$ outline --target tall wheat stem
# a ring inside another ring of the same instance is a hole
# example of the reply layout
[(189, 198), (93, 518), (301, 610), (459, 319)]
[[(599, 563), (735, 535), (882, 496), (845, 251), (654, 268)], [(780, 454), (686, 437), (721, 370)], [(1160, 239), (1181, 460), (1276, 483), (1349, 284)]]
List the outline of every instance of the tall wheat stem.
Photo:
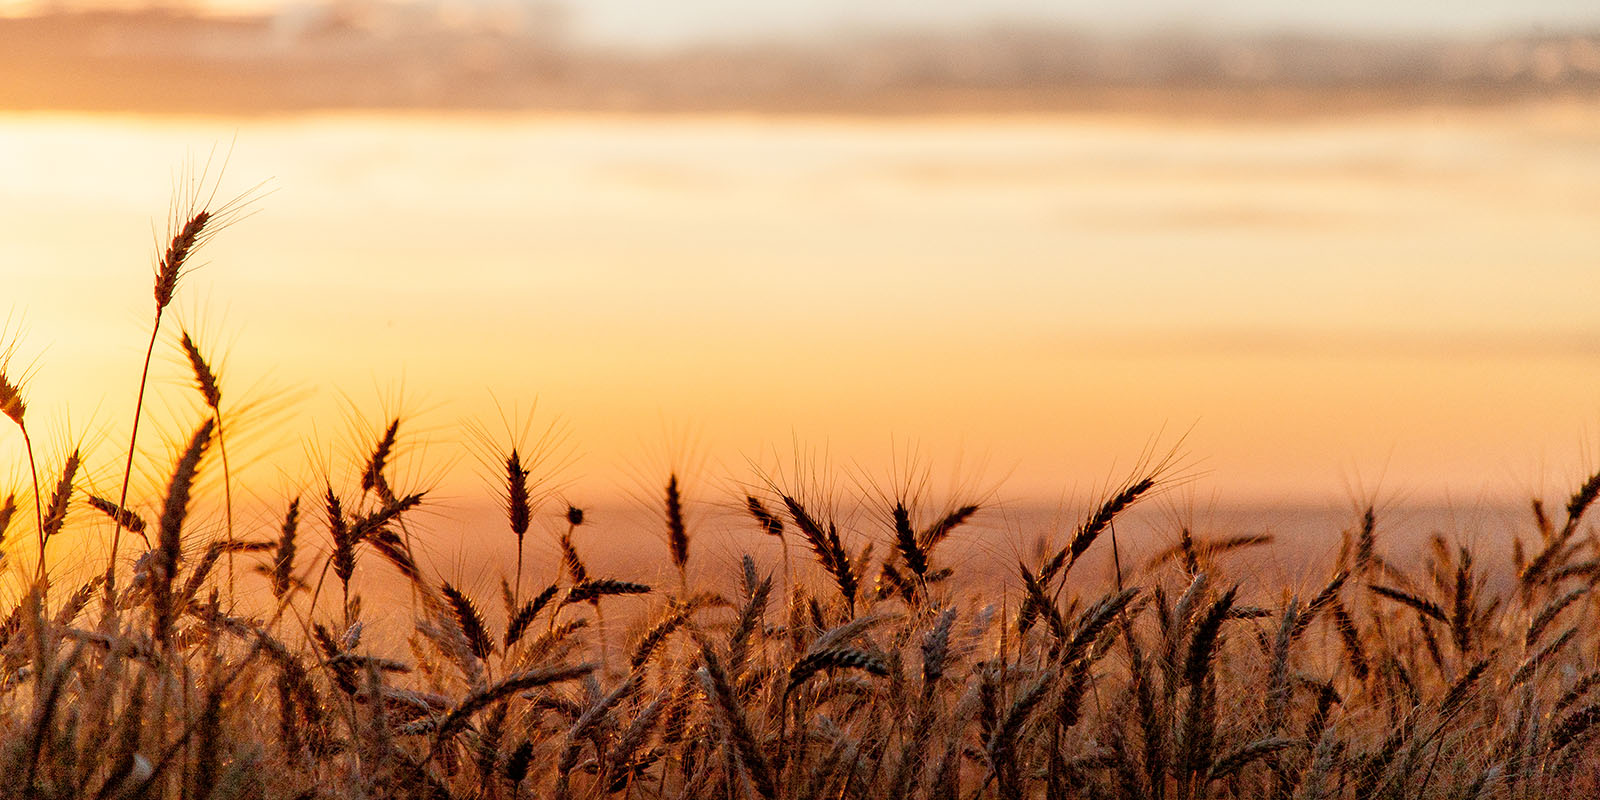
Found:
[[(148, 381), (148, 376), (154, 348), (158, 337), (163, 309), (158, 306), (142, 369), (130, 441), (124, 468), (124, 475), (119, 494), (117, 509), (125, 509), (126, 505), (143, 403)], [(124, 527), (121, 514), (118, 514), (114, 522), (115, 526), (104, 584), (107, 597), (114, 597), (115, 566), (119, 554), (120, 538)], [(37, 492), (37, 479), (35, 484)]]
[(46, 542), (42, 511), (42, 502), (33, 447), (30, 436), (26, 428), (19, 423), (22, 434), (29, 463), (30, 473), (35, 500), (36, 529), (39, 541), (39, 562), (36, 577), (42, 581), (45, 575), (45, 550)]

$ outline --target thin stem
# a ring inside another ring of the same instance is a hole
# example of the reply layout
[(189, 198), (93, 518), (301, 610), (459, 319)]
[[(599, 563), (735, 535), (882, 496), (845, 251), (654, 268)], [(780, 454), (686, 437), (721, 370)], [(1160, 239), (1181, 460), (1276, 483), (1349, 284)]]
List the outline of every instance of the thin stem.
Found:
[[(108, 597), (114, 597), (115, 567), (119, 552), (120, 540), (123, 528), (121, 511), (126, 508), (127, 499), (143, 401), (147, 385), (150, 366), (160, 327), (162, 312), (158, 307), (144, 361), (136, 403), (133, 425), (117, 507), (119, 512), (115, 518), (115, 526), (105, 579), (105, 592)], [(141, 532), (140, 534), (148, 547), (148, 538)], [(37, 479), (34, 480), (37, 493)]]
[(22, 433), (28, 458), (35, 500), (36, 527), (39, 540), (39, 562), (36, 576), (41, 580), (45, 574), (45, 533), (42, 520), (42, 503), (35, 459), (31, 438), (25, 426), (19, 423), (19, 427)]
[(224, 470), (224, 485), (226, 532), (228, 545), (229, 610), (231, 615), (234, 608), (235, 593), (234, 560), (235, 556), (234, 545), (235, 544), (231, 487), (231, 473), (222, 425), (222, 416), (220, 408), (214, 408), (216, 423), (216, 433)]
[(517, 565), (515, 582), (513, 587), (512, 602), (513, 608), (512, 613), (515, 613), (515, 609), (520, 601), (520, 587), (523, 571), (524, 549), (524, 536), (518, 534), (517, 539)]
[(1120, 553), (1116, 533), (1115, 524), (1112, 523), (1109, 530), (1112, 547), (1116, 585), (1116, 590), (1120, 593), (1123, 589), (1123, 576), (1120, 564)]

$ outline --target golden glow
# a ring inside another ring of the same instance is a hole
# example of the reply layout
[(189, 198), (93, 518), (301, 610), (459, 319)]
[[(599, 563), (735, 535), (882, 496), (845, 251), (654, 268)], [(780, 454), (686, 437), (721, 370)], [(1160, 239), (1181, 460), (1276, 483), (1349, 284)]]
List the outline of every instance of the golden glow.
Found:
[[(183, 318), (226, 346), (228, 386), (281, 409), (258, 469), (300, 470), (304, 439), (326, 441), (342, 431), (350, 402), (375, 422), (397, 394), (446, 458), (461, 419), (496, 421), (492, 396), (565, 418), (581, 454), (579, 491), (601, 496), (668, 430), (693, 429), (710, 461), (742, 475), (744, 459), (801, 441), (827, 446), (840, 463), (881, 464), (905, 441), (937, 460), (985, 461), (1011, 497), (1051, 498), (1119, 477), (1150, 439), (1189, 431), (1190, 471), (1224, 498), (1341, 497), (1356, 482), (1420, 499), (1522, 496), (1545, 477), (1562, 486), (1592, 440), (1600, 398), (1600, 336), (1593, 276), (1600, 245), (1600, 108), (1571, 106), (1415, 113), (1332, 121), (1190, 123), (1106, 117), (905, 120), (363, 115), (234, 120), (0, 114), (0, 263), (11, 305), (27, 320), (21, 353), (40, 355), (28, 390), (37, 414), (103, 428), (125, 427), (150, 310), (151, 220), (163, 218), (176, 166), (236, 139), (222, 194), (270, 180), (255, 216), (222, 233), (179, 291)], [(182, 368), (169, 340), (155, 406), (184, 393)]]

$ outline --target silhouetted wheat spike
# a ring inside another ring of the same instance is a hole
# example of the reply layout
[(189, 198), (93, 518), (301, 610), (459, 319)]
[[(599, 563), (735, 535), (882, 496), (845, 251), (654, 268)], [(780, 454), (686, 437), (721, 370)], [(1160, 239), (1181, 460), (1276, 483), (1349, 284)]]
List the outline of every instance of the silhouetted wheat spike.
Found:
[(771, 763), (760, 746), (732, 687), (728, 675), (708, 643), (701, 642), (700, 680), (710, 703), (727, 728), (729, 740), (758, 794), (763, 798), (770, 800), (778, 796)]
[(1324, 587), (1299, 613), (1290, 634), (1291, 640), (1297, 640), (1321, 612), (1333, 604), (1350, 576), (1348, 570), (1339, 570)]
[(324, 508), (334, 549), (331, 557), (335, 574), (340, 580), (346, 606), (348, 606), (350, 581), (353, 576), (356, 560), (355, 546), (356, 542), (349, 529), (348, 522), (343, 511), (342, 503), (331, 487), (326, 487), (324, 499)]
[(928, 570), (928, 561), (911, 523), (909, 511), (903, 502), (896, 502), (891, 514), (896, 547), (907, 567), (920, 581)]
[(384, 473), (389, 459), (394, 453), (400, 420), (397, 416), (389, 422), (370, 453), (363, 471), (360, 484), (362, 491), (375, 493), (383, 502), (392, 502), (393, 494)]
[(142, 517), (128, 509), (119, 509), (113, 501), (97, 495), (89, 495), (87, 501), (90, 506), (108, 517), (116, 520), (127, 530), (141, 534), (146, 528), (146, 523)]
[(1551, 600), (1542, 607), (1529, 623), (1524, 640), (1524, 648), (1531, 647), (1538, 641), (1541, 634), (1556, 617), (1565, 609), (1574, 602), (1585, 595), (1591, 590), (1589, 586), (1583, 586), (1571, 590)]
[(16, 510), (15, 495), (8, 494), (4, 502), (0, 504), (0, 544), (3, 544), (5, 536)]
[(859, 582), (849, 555), (844, 549), (835, 525), (830, 522), (826, 531), (797, 499), (784, 494), (782, 498), (794, 522), (814, 552), (820, 564), (833, 578), (853, 615)]
[(1034, 618), (1042, 614), (1049, 626), (1058, 646), (1068, 639), (1069, 632), (1059, 609), (1049, 597), (1043, 585), (1032, 573), (1024, 563), (1019, 561), (1018, 565), (1025, 593), (1017, 622), (1019, 633), (1025, 633), (1031, 626)]
[[(530, 470), (523, 464), (519, 450), (514, 446), (505, 459), (506, 481), (506, 508), (509, 527), (517, 540), (517, 564), (515, 581), (512, 594), (513, 604), (519, 599), (524, 557), (523, 553), (525, 536), (531, 523), (532, 513), (529, 484)], [(576, 524), (569, 523), (570, 528)]]
[(594, 579), (572, 586), (563, 600), (562, 605), (592, 601), (605, 596), (648, 593), (652, 588), (644, 584), (608, 579)]
[(1374, 506), (1368, 505), (1363, 512), (1360, 527), (1357, 536), (1357, 544), (1354, 563), (1352, 567), (1352, 573), (1363, 576), (1374, 562), (1376, 537), (1375, 528), (1376, 520)]
[(221, 396), (220, 381), (212, 367), (206, 360), (189, 332), (185, 329), (181, 334), (181, 347), (190, 365), (197, 389), (208, 407), (214, 411), (219, 408)]
[(1593, 734), (1593, 730), (1600, 721), (1600, 703), (1594, 703), (1585, 706), (1567, 715), (1552, 727), (1546, 749), (1549, 753), (1558, 753), (1573, 743)]
[[(209, 225), (214, 221), (214, 214), (209, 208), (190, 211), (181, 225), (177, 225), (165, 250), (157, 259), (153, 292), (155, 303), (155, 313), (141, 375), (120, 493), (115, 507), (126, 508), (144, 399), (152, 357), (164, 312), (172, 300), (179, 280), (188, 261), (206, 239)], [(114, 531), (106, 575), (105, 586), (108, 597), (114, 596), (115, 569), (123, 527), (118, 519)], [(237, 208), (232, 202), (219, 209), (217, 213), (225, 213), (228, 208)]]
[(857, 648), (845, 647), (827, 647), (807, 654), (790, 668), (786, 694), (801, 686), (822, 669), (856, 669), (880, 676), (887, 676), (888, 668), (882, 658)]
[(665, 498), (665, 508), (668, 526), (668, 538), (673, 564), (681, 573), (686, 567), (689, 551), (689, 538), (684, 519), (679, 483), (676, 473), (671, 473), (667, 484)]
[(1156, 481), (1155, 476), (1147, 476), (1131, 483), (1105, 501), (1080, 527), (1075, 533), (1069, 545), (1069, 565), (1083, 555), (1098, 535), (1108, 527), (1117, 515), (1132, 505), (1143, 495), (1155, 487)]
[(506, 760), (503, 770), (503, 774), (513, 787), (513, 798), (517, 798), (522, 783), (525, 779), (532, 763), (534, 748), (534, 742), (524, 739), (516, 746)]
[(272, 592), (275, 598), (280, 600), (287, 595), (291, 587), (296, 549), (296, 538), (300, 509), (300, 498), (296, 497), (290, 502), (280, 529), (280, 536), (271, 575)]
[(171, 303), (177, 283), (189, 258), (202, 242), (207, 225), (212, 219), (212, 213), (204, 208), (194, 212), (173, 235), (164, 253), (157, 263), (154, 295), (158, 313)]
[(0, 364), (0, 413), (9, 418), (20, 428), (24, 425), (26, 406), (19, 386), (7, 377), (3, 369), (4, 364)]
[(1035, 710), (1045, 698), (1057, 677), (1053, 671), (1046, 671), (1026, 687), (998, 718), (991, 733), (985, 743), (985, 750), (990, 762), (992, 777), (999, 781), (1002, 796), (1009, 798), (1022, 798), (1017, 766), (1019, 736)]
[(763, 579), (758, 577), (754, 561), (748, 554), (742, 558), (743, 576), (742, 588), (745, 602), (729, 639), (728, 651), (728, 667), (732, 676), (737, 680), (743, 672), (751, 641), (757, 630), (764, 627), (764, 617), (772, 586), (772, 579), (770, 575)]
[(1335, 598), (1332, 610), (1336, 628), (1340, 636), (1346, 663), (1358, 680), (1365, 681), (1369, 673), (1369, 667), (1359, 631), (1352, 617), (1341, 601)]
[(60, 532), (66, 520), (66, 516), (73, 488), (73, 483), (80, 465), (80, 455), (78, 450), (74, 449), (67, 459), (63, 467), (61, 476), (52, 493), (44, 515), (39, 537), (39, 547), (40, 573), (44, 573), (46, 549), (49, 539)]
[(956, 609), (947, 607), (940, 615), (937, 622), (925, 635), (921, 644), (921, 649), (923, 660), (923, 696), (925, 700), (931, 697), (936, 689), (935, 684), (944, 676), (951, 653), (950, 646), (950, 637), (956, 617)]
[(944, 540), (957, 528), (964, 524), (980, 510), (980, 505), (970, 504), (959, 507), (937, 520), (918, 535), (919, 543), (923, 550), (931, 553), (932, 549)]
[(195, 433), (177, 464), (172, 475), (159, 525), (159, 535), (152, 586), (155, 612), (153, 619), (153, 639), (159, 643), (168, 642), (167, 634), (177, 610), (172, 603), (171, 586), (176, 574), (182, 546), (182, 527), (187, 514), (190, 495), (200, 462), (213, 431), (214, 419), (207, 419)]
[(1290, 748), (1304, 746), (1304, 740), (1281, 737), (1274, 737), (1250, 742), (1240, 746), (1216, 759), (1212, 764), (1207, 775), (1208, 780), (1221, 780), (1232, 776), (1253, 762)]
[[(228, 455), (226, 434), (220, 404), (221, 394), (220, 379), (210, 363), (204, 357), (199, 347), (187, 330), (183, 330), (181, 336), (181, 347), (190, 365), (197, 389), (216, 420), (215, 436), (222, 460), (225, 521), (227, 540), (232, 541), (235, 537), (233, 518), (232, 485), (232, 473)], [(234, 586), (234, 558), (230, 550), (228, 562), (228, 584), (231, 606)]]
[(551, 584), (532, 600), (525, 603), (509, 618), (504, 641), (504, 646), (508, 649), (515, 645), (522, 637), (538, 613), (552, 601), (559, 590), (558, 584)]
[(688, 606), (680, 605), (671, 608), (654, 623), (634, 644), (630, 658), (631, 669), (637, 670), (649, 661), (658, 648), (668, 637), (688, 620), (692, 609)]
[(1228, 617), (1238, 588), (1234, 587), (1207, 607), (1194, 626), (1182, 673), (1183, 680), (1189, 687), (1187, 709), (1184, 716), (1182, 737), (1183, 747), (1182, 767), (1186, 782), (1205, 775), (1210, 770), (1216, 726), (1216, 686), (1212, 679), (1212, 667), (1221, 642), (1221, 626)]
[(1152, 570), (1164, 563), (1175, 558), (1182, 557), (1185, 567), (1191, 574), (1201, 568), (1201, 559), (1210, 559), (1220, 554), (1240, 549), (1271, 544), (1275, 538), (1270, 534), (1249, 534), (1203, 540), (1196, 540), (1188, 530), (1184, 527), (1179, 543), (1161, 551), (1147, 560), (1145, 570)]
[(447, 582), (442, 582), (440, 588), (456, 621), (471, 647), (474, 654), (481, 660), (486, 660), (493, 651), (493, 641), (489, 634), (482, 615), (471, 599)]
[(1585, 512), (1600, 495), (1600, 472), (1596, 472), (1587, 479), (1574, 493), (1569, 500), (1567, 507), (1567, 519), (1559, 538), (1563, 540), (1576, 531), (1577, 526)]
[(472, 715), (498, 701), (524, 691), (538, 687), (578, 679), (590, 674), (597, 668), (594, 664), (585, 663), (576, 665), (562, 665), (525, 671), (507, 677), (499, 682), (468, 695), (449, 712), (436, 726), (435, 739), (437, 743), (443, 743), (464, 727)]
[(1075, 531), (1068, 544), (1055, 554), (1040, 571), (1040, 585), (1047, 589), (1051, 582), (1068, 571), (1102, 533), (1109, 527), (1116, 516), (1138, 501), (1142, 496), (1156, 487), (1157, 479), (1155, 475), (1149, 475), (1132, 482), (1104, 501)]
[(748, 511), (761, 528), (763, 533), (775, 537), (782, 538), (784, 531), (784, 523), (780, 518), (773, 514), (755, 497), (747, 494), (746, 501)]
[[(23, 400), (19, 386), (7, 377), (5, 370), (10, 353), (9, 348), (0, 349), (0, 412), (14, 422), (23, 438), (35, 503), (34, 502), (36, 529), (40, 532), (41, 552), (43, 548), (43, 506), (36, 459), (26, 421), (26, 404)], [(41, 557), (37, 575), (41, 580), (44, 575), (44, 563)]]
[(1435, 603), (1419, 596), (1402, 590), (1375, 584), (1368, 584), (1369, 590), (1376, 594), (1411, 607), (1420, 613), (1445, 625), (1451, 625), (1450, 615)]

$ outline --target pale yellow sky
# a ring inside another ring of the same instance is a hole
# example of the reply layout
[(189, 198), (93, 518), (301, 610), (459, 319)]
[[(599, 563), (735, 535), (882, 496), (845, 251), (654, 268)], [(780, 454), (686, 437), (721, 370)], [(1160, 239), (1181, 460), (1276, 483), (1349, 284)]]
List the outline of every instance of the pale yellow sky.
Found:
[[(960, 461), (1011, 497), (1049, 501), (1121, 478), (1151, 439), (1168, 446), (1180, 436), (1198, 492), (1228, 500), (1336, 498), (1371, 489), (1416, 500), (1501, 498), (1563, 489), (1592, 462), (1600, 441), (1600, 328), (1593, 320), (1600, 167), (1600, 108), (1550, 107), (1323, 121), (1183, 124), (1100, 117), (893, 121), (804, 119), (349, 115), (249, 121), (0, 115), (0, 262), (10, 306), (27, 323), (19, 352), (37, 360), (29, 395), (51, 436), (125, 428), (150, 311), (151, 220), (164, 214), (174, 169), (215, 142), (235, 141), (223, 194), (270, 182), (252, 217), (221, 233), (179, 293), (181, 314), (225, 351), (228, 396), (262, 401), (277, 414), (239, 446), (269, 483), (334, 449), (352, 404), (376, 424), (400, 396), (435, 465), (416, 470), (464, 494), (481, 486), (460, 446), (463, 419), (497, 424), (493, 398), (563, 420), (581, 457), (568, 472), (578, 497), (611, 496), (636, 473), (664, 469), (663, 441), (685, 439), (718, 477), (802, 441), (872, 471), (912, 443), (938, 466)], [(164, 340), (153, 417), (170, 436), (191, 426), (172, 327)], [(5, 431), (0, 450), (10, 464), (17, 442)]]

